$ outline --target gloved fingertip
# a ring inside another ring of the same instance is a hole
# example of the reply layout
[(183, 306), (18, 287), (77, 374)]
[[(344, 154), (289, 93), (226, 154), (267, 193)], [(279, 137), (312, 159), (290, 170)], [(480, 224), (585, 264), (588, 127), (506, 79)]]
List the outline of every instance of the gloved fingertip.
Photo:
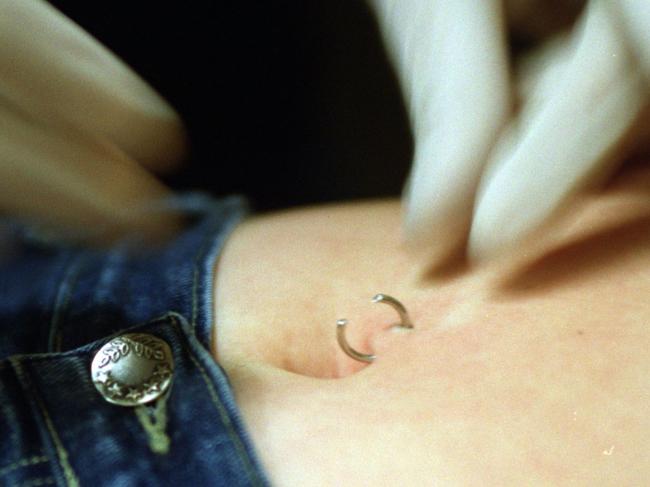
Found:
[(404, 247), (411, 260), (419, 269), (423, 277), (432, 278), (447, 276), (465, 268), (464, 246), (466, 241), (469, 223), (466, 219), (460, 218), (438, 208), (439, 211), (425, 212), (415, 212), (403, 218)]
[[(520, 188), (512, 181), (508, 185), (502, 180), (497, 180), (495, 184), (490, 184), (478, 197), (469, 234), (467, 249), (468, 259), (474, 264), (489, 262), (509, 255), (542, 224), (548, 215), (548, 209), (553, 206), (549, 202), (534, 198), (524, 188)], [(503, 186), (509, 188), (509, 191), (502, 191)]]
[(477, 265), (494, 259), (499, 255), (503, 253), (505, 248), (509, 247), (506, 239), (496, 237), (494, 231), (489, 232), (477, 231), (472, 228), (468, 242), (467, 249), (467, 258), (472, 264)]
[(419, 165), (416, 163), (412, 172), (409, 177), (405, 186), (403, 198), (403, 208), (402, 229), (405, 248), (412, 254), (420, 254), (423, 249), (431, 246), (431, 238), (435, 236), (434, 227), (436, 227), (436, 219), (437, 211), (435, 201), (432, 201), (431, 194), (426, 192), (426, 187), (422, 183), (423, 178), (421, 174), (417, 174)]

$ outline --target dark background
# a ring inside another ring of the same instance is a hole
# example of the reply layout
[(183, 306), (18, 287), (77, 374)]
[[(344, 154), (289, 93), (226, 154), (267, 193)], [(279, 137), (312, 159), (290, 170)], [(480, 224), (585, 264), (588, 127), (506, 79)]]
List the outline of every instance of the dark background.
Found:
[(216, 194), (245, 193), (259, 211), (301, 204), (392, 195), (399, 195), (411, 160), (412, 141), (396, 80), (387, 62), (375, 21), (362, 0), (307, 0), (252, 2), (229, 2), (198, 0), (181, 4), (176, 2), (54, 0), (50, 1), (128, 63), (178, 110), (188, 127), (192, 146), (192, 156), (180, 170), (166, 177), (166, 182), (176, 189), (199, 188)]

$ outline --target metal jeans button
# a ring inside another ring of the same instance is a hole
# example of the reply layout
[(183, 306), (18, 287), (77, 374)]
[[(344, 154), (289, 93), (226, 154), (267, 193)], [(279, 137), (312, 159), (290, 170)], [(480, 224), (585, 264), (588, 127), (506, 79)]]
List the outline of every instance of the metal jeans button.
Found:
[(159, 338), (148, 334), (126, 334), (113, 339), (107, 343), (95, 354), (91, 366), (91, 375), (95, 386), (107, 402), (123, 406), (135, 406), (147, 403), (156, 399), (166, 392), (171, 383), (173, 372), (173, 360), (170, 348), (166, 342)]

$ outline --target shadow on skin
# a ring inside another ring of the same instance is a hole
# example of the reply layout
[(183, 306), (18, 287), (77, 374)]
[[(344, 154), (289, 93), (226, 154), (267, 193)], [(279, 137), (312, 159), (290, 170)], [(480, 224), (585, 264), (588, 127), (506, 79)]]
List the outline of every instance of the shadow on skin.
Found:
[(586, 275), (601, 273), (609, 266), (618, 265), (627, 257), (644, 248), (650, 248), (650, 214), (617, 225), (554, 249), (527, 265), (519, 272), (503, 281), (500, 287), (501, 291), (512, 294), (536, 293), (584, 279)]
[(438, 261), (433, 263), (432, 266), (424, 270), (420, 275), (418, 279), (420, 286), (427, 286), (435, 284), (441, 281), (450, 281), (463, 276), (471, 269), (470, 263), (467, 256), (467, 244), (454, 247)]
[(579, 193), (551, 216), (544, 227), (493, 261), (473, 263), (467, 256), (467, 244), (454, 246), (450, 251), (421, 272), (418, 278), (419, 285), (425, 287), (450, 283), (469, 276), (487, 265), (499, 275), (492, 292), (508, 297), (544, 292), (563, 285), (569, 285), (584, 278), (606, 273), (608, 269), (634, 254), (650, 248), (650, 207), (647, 199), (650, 192), (650, 169), (647, 157), (633, 159), (626, 163), (615, 176), (601, 184), (595, 184)]
[[(601, 188), (594, 188), (578, 197), (577, 205), (569, 210), (556, 229), (547, 227), (550, 234), (559, 229), (560, 238), (550, 243), (542, 253), (523, 263), (512, 272), (506, 274), (498, 286), (498, 292), (521, 296), (534, 293), (539, 293), (601, 274), (606, 277), (608, 270), (650, 248), (650, 208), (647, 197), (650, 192), (650, 169), (647, 158), (628, 162), (618, 174)], [(543, 241), (546, 235), (540, 233), (539, 240)]]

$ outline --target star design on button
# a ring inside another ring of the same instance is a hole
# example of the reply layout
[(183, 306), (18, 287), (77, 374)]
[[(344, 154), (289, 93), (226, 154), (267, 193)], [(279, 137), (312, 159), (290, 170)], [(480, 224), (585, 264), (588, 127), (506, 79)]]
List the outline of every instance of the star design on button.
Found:
[(112, 382), (107, 388), (110, 393), (114, 395), (121, 395), (122, 393), (122, 387), (119, 383), (115, 382)]
[(129, 389), (126, 395), (126, 399), (137, 401), (138, 400), (143, 396), (142, 392), (134, 388), (129, 388)]
[(109, 380), (111, 376), (111, 371), (101, 370), (96, 374), (95, 379), (96, 382), (104, 383), (108, 381)]
[(148, 394), (160, 391), (160, 385), (155, 381), (153, 382), (146, 382), (142, 384), (142, 388), (145, 392), (143, 393)]

